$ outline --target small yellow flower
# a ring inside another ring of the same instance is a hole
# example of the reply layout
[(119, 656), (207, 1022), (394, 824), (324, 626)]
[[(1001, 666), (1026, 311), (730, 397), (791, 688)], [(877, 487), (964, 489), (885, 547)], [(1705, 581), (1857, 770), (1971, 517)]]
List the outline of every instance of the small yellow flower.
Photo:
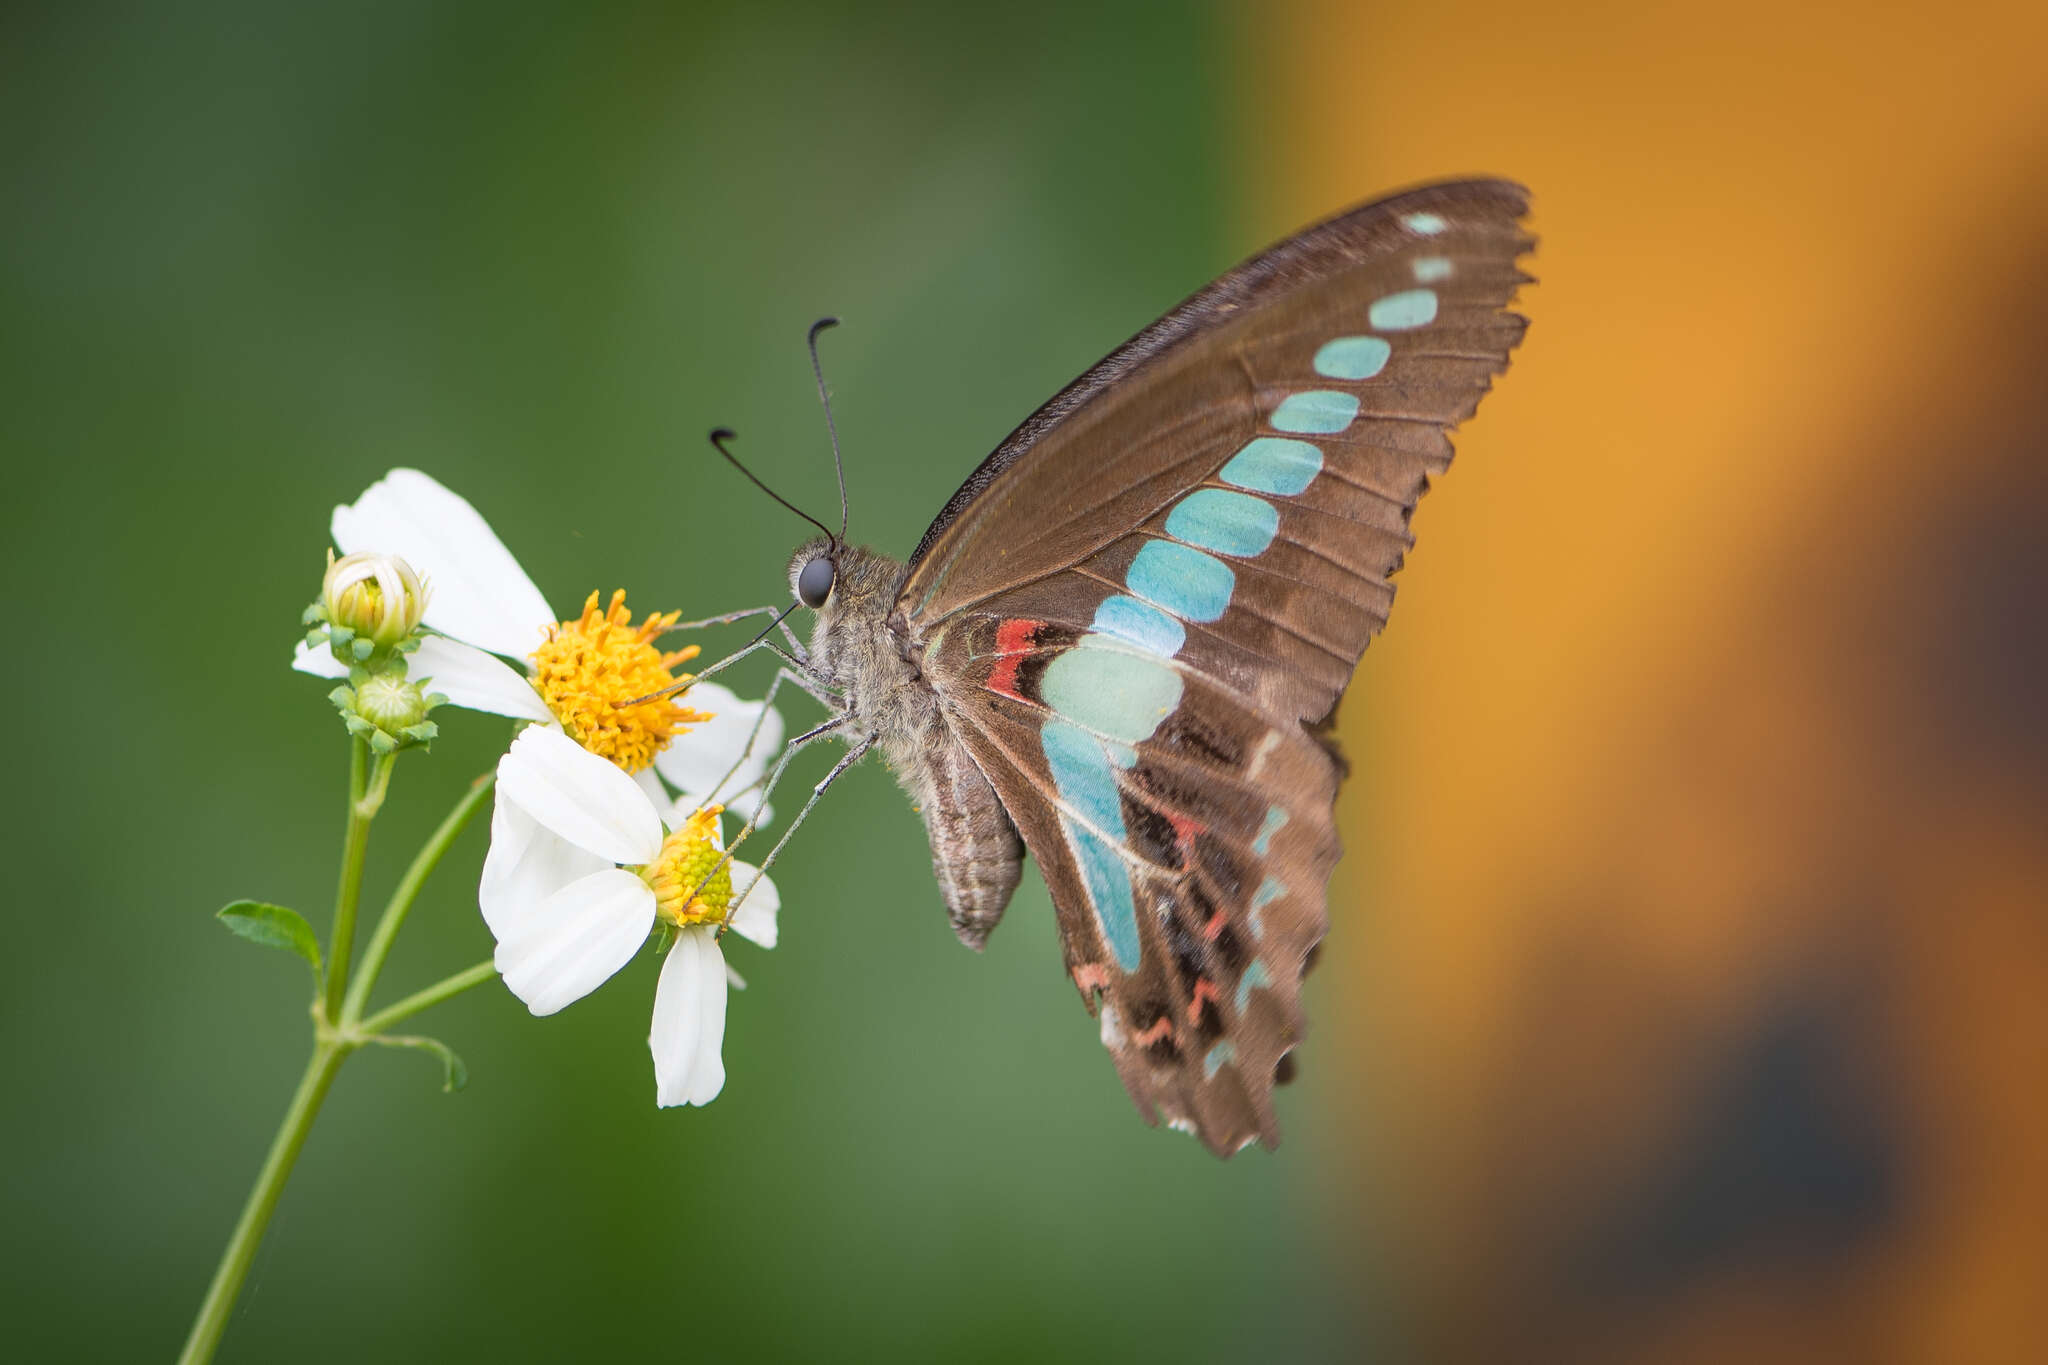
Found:
[(725, 859), (718, 834), (718, 820), (722, 807), (714, 805), (694, 811), (680, 828), (668, 834), (656, 859), (638, 872), (655, 894), (657, 915), (678, 927), (724, 922), (733, 896), (731, 860)]
[(629, 773), (646, 769), (682, 727), (712, 718), (663, 697), (630, 707), (622, 704), (663, 690), (679, 680), (671, 670), (700, 653), (695, 645), (664, 654), (652, 642), (677, 622), (680, 613), (652, 614), (636, 627), (624, 604), (625, 592), (615, 591), (606, 610), (599, 611), (597, 592), (591, 592), (580, 617), (549, 626), (545, 642), (533, 655), (532, 685), (568, 734), (586, 749), (607, 759)]

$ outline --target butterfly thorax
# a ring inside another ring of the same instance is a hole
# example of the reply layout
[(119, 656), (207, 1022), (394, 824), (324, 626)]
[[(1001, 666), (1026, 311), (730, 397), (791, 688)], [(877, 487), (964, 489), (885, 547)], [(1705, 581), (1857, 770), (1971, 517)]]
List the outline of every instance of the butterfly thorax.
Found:
[(1022, 842), (990, 784), (954, 732), (935, 689), (923, 674), (915, 645), (896, 610), (896, 596), (907, 572), (903, 563), (871, 550), (817, 539), (798, 548), (791, 562), (792, 587), (806, 562), (829, 552), (836, 564), (831, 594), (816, 612), (809, 643), (811, 668), (842, 692), (858, 738), (872, 737), (927, 824), (934, 870), (956, 934), (971, 947), (980, 948), (1000, 918), (1021, 876)]
[(830, 553), (835, 569), (830, 596), (816, 612), (809, 642), (812, 668), (841, 691), (861, 733), (873, 735), (892, 767), (906, 769), (942, 726), (936, 694), (924, 682), (901, 638), (888, 628), (893, 601), (906, 569), (899, 561), (860, 546), (832, 546), (820, 538), (798, 548), (791, 562), (792, 580), (813, 558)]

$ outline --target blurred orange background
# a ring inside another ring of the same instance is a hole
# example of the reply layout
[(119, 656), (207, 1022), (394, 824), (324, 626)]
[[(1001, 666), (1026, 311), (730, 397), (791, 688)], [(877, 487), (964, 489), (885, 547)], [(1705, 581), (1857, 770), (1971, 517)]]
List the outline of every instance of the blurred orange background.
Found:
[(1459, 464), (1422, 508), (1392, 627), (1370, 652), (1343, 719), (1349, 748), (1375, 775), (1348, 790), (1333, 958), (1350, 999), (1325, 998), (1316, 1054), (1358, 1078), (1335, 1101), (1383, 1151), (1320, 1153), (1347, 1190), (1339, 1236), (1390, 1291), (1423, 1359), (2037, 1361), (2048, 1348), (2048, 740), (2044, 706), (2048, 394), (2039, 320), (2048, 314), (2048, 6), (1586, 6), (1569, 16), (1476, 0), (1397, 7), (1315, 3), (1244, 9), (1248, 161), (1264, 240), (1349, 199), (1449, 173), (1506, 173), (1535, 190), (1532, 330), (1512, 369), (1461, 438)]

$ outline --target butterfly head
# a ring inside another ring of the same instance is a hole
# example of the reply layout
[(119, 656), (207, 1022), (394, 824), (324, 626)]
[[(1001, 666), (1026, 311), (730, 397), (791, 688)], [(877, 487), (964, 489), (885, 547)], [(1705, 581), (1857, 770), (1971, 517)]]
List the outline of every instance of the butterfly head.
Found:
[(790, 579), (792, 592), (800, 604), (815, 611), (822, 609), (830, 598), (838, 577), (838, 559), (842, 548), (837, 541), (829, 538), (817, 538), (799, 547), (790, 564)]
[(797, 547), (788, 564), (788, 582), (797, 604), (830, 616), (872, 602), (885, 604), (891, 600), (905, 570), (901, 563), (875, 551), (828, 536), (817, 536)]

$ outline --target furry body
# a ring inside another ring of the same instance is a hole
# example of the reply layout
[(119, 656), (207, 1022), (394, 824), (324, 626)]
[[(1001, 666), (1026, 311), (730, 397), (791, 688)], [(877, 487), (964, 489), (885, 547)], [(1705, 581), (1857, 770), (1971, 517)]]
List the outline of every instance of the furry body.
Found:
[(927, 825), (934, 875), (958, 938), (978, 950), (1001, 917), (1021, 877), (1023, 842), (988, 781), (955, 735), (938, 696), (923, 676), (915, 648), (892, 608), (908, 569), (900, 562), (867, 549), (816, 538), (797, 549), (790, 566), (792, 589), (806, 563), (830, 554), (836, 569), (830, 597), (817, 611), (809, 645), (811, 669), (841, 690), (857, 731), (850, 739), (872, 736)]

